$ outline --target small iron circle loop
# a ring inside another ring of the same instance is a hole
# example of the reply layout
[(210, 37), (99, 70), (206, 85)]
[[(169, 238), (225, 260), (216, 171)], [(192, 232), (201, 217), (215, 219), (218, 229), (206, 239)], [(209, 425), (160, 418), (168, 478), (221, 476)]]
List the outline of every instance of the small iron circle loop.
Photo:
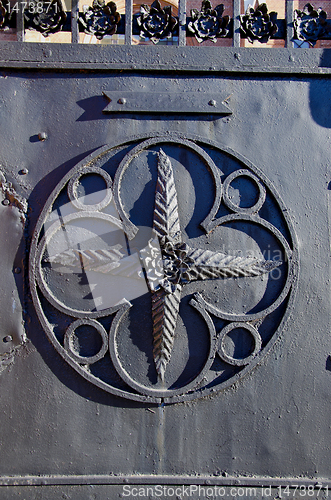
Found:
[[(238, 213), (247, 214), (253, 214), (258, 212), (262, 207), (265, 201), (266, 197), (266, 189), (257, 177), (253, 173), (246, 169), (240, 169), (231, 173), (225, 180), (223, 186), (224, 191), (223, 194), (223, 198), (224, 202), (228, 208), (234, 212)], [(256, 184), (258, 188), (259, 192), (259, 197), (256, 203), (250, 207), (241, 207), (233, 203), (229, 197), (229, 188), (232, 181), (239, 177), (247, 177), (253, 180)]]
[[(112, 199), (112, 180), (109, 174), (99, 167), (92, 166), (90, 167), (85, 167), (72, 177), (68, 184), (68, 195), (71, 202), (75, 207), (80, 210), (99, 211), (103, 209), (108, 206)], [(87, 174), (92, 174), (96, 174), (102, 177), (106, 184), (106, 195), (100, 203), (88, 205), (84, 204), (80, 200), (77, 195), (77, 188), (81, 177)]]
[[(220, 333), (219, 340), (219, 346), (217, 351), (222, 360), (231, 365), (236, 366), (244, 366), (248, 364), (258, 353), (261, 349), (262, 345), (262, 341), (259, 333), (257, 329), (248, 323), (242, 322), (234, 322), (229, 324), (222, 329)], [(226, 336), (232, 331), (239, 328), (244, 329), (251, 333), (254, 339), (255, 345), (253, 352), (245, 358), (234, 358), (230, 356), (225, 353), (223, 343)]]
[[(91, 319), (78, 319), (72, 323), (67, 329), (64, 338), (64, 346), (66, 350), (74, 360), (80, 363), (88, 364), (92, 364), (96, 362), (104, 357), (108, 349), (108, 336), (106, 331), (102, 325), (98, 321)], [(102, 344), (101, 348), (98, 353), (92, 356), (81, 356), (76, 353), (73, 348), (72, 343), (72, 339), (76, 329), (81, 326), (90, 326), (94, 328), (100, 335), (102, 340)]]

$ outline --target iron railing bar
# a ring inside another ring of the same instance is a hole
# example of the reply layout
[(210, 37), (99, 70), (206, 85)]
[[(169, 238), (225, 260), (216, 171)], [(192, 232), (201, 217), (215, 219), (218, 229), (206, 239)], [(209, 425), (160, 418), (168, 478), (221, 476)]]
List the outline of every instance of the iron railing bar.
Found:
[(25, 40), (24, 20), (24, 14), (22, 6), (22, 3), (19, 2), (18, 5), (22, 8), (19, 8), (17, 13), (16, 14), (16, 25), (17, 37), (17, 41), (22, 42), (26, 41)]
[(294, 35), (294, 28), (293, 24), (294, 16), (294, 1), (292, 0), (286, 0), (286, 34), (285, 47), (290, 48), (292, 47)]
[(125, 0), (125, 44), (128, 45), (132, 45), (132, 39), (133, 19), (133, 0)]
[(75, 44), (80, 42), (79, 41), (79, 26), (78, 22), (79, 12), (79, 0), (72, 0), (71, 21), (71, 42)]
[(179, 9), (178, 13), (179, 19), (179, 30), (178, 45), (181, 46), (186, 46), (186, 19), (187, 13), (186, 15), (187, 1), (185, 0), (179, 0)]
[(240, 47), (240, 42), (241, 38), (240, 33), (240, 24), (241, 4), (241, 0), (233, 0), (233, 47)]

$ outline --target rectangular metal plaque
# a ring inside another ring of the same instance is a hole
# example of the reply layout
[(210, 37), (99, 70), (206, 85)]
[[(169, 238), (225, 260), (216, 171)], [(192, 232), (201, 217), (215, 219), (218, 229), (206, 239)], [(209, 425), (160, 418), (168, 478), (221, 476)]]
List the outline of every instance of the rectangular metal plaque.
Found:
[(200, 92), (145, 92), (139, 91), (135, 92), (109, 91), (102, 92), (110, 101), (106, 108), (102, 111), (105, 113), (168, 113), (176, 114), (180, 113), (187, 114), (211, 114), (228, 115), (233, 113), (223, 102), (226, 96), (221, 97), (220, 94)]

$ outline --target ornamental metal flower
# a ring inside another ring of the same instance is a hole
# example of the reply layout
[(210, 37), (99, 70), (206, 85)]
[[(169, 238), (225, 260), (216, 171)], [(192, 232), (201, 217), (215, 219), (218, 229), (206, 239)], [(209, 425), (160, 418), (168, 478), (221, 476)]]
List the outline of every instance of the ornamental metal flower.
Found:
[(277, 12), (270, 12), (268, 15), (268, 10), (267, 5), (264, 3), (259, 5), (255, 10), (252, 6), (249, 6), (247, 10), (245, 15), (241, 16), (241, 31), (247, 38), (249, 42), (253, 43), (254, 40), (257, 40), (261, 43), (266, 43), (270, 38), (273, 35), (277, 32), (277, 27), (276, 23), (277, 17)]
[(0, 29), (3, 29), (8, 28), (7, 21), (8, 23), (8, 13), (6, 9), (1, 0), (0, 1)]
[(151, 6), (151, 7), (143, 3), (140, 8), (140, 13), (137, 17), (137, 23), (140, 28), (140, 37), (145, 37), (150, 38), (155, 45), (161, 39), (170, 38), (174, 31), (174, 30), (178, 23), (177, 19), (172, 16), (171, 11), (171, 6), (166, 6), (162, 9), (159, 1), (155, 0)]
[(317, 40), (323, 36), (327, 31), (327, 13), (320, 8), (316, 10), (314, 8), (310, 3), (307, 3), (302, 11), (297, 9), (294, 13), (294, 26), (296, 38), (300, 40), (308, 42), (312, 46), (314, 46)]
[(210, 0), (203, 0), (201, 10), (193, 9), (191, 11), (192, 20), (188, 24), (188, 30), (195, 35), (196, 40), (200, 43), (206, 40), (210, 40), (216, 42), (217, 37), (225, 37), (229, 31), (228, 26), (230, 18), (227, 16), (222, 17), (224, 10), (224, 4), (219, 4), (213, 9)]
[[(60, 31), (65, 23), (67, 18), (63, 4), (61, 0), (52, 0), (52, 2), (39, 2), (37, 7), (30, 8), (33, 4), (28, 5), (24, 12), (24, 18), (26, 26), (41, 33), (45, 37), (52, 33)], [(38, 7), (41, 3), (42, 8)]]
[(106, 35), (112, 35), (116, 33), (118, 25), (121, 19), (120, 15), (117, 11), (116, 3), (112, 2), (105, 4), (105, 0), (94, 0), (92, 6), (93, 7), (83, 6), (84, 11), (79, 17), (79, 22), (83, 27), (86, 34), (94, 35), (97, 39), (101, 39)]

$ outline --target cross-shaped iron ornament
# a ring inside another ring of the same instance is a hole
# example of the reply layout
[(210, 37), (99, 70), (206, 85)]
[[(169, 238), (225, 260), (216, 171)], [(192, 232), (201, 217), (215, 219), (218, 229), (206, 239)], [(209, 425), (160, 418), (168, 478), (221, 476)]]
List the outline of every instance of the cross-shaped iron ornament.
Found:
[[(183, 241), (180, 225), (177, 195), (172, 165), (168, 156), (160, 149), (158, 156), (158, 173), (153, 220), (153, 236), (149, 241), (147, 246), (139, 252), (150, 292), (152, 293), (153, 355), (158, 378), (163, 381), (167, 365), (170, 360), (173, 347), (181, 297), (181, 292), (184, 285), (193, 281), (226, 278), (258, 276), (271, 271), (283, 262), (279, 260), (274, 261), (248, 257), (237, 256), (196, 248), (192, 248)], [(71, 267), (79, 267), (83, 272), (92, 271), (110, 274), (142, 278), (143, 274), (141, 268), (125, 257), (120, 244), (112, 247), (107, 250), (78, 250), (71, 249), (46, 259), (53, 264), (59, 264)]]
[[(164, 278), (159, 281), (156, 287), (154, 280), (148, 280), (152, 296), (153, 335), (154, 341), (153, 355), (158, 377), (163, 381), (167, 364), (169, 363), (174, 342), (175, 332), (181, 297), (181, 292), (183, 285), (196, 280), (204, 280), (234, 277), (258, 276), (271, 271), (283, 263), (279, 261), (268, 261), (250, 257), (233, 256), (202, 249), (193, 249), (183, 242), (179, 219), (177, 194), (171, 162), (166, 154), (161, 149), (158, 155), (158, 177), (157, 181), (153, 222), (153, 229), (157, 236), (161, 252)], [(157, 247), (150, 242), (150, 246)]]

